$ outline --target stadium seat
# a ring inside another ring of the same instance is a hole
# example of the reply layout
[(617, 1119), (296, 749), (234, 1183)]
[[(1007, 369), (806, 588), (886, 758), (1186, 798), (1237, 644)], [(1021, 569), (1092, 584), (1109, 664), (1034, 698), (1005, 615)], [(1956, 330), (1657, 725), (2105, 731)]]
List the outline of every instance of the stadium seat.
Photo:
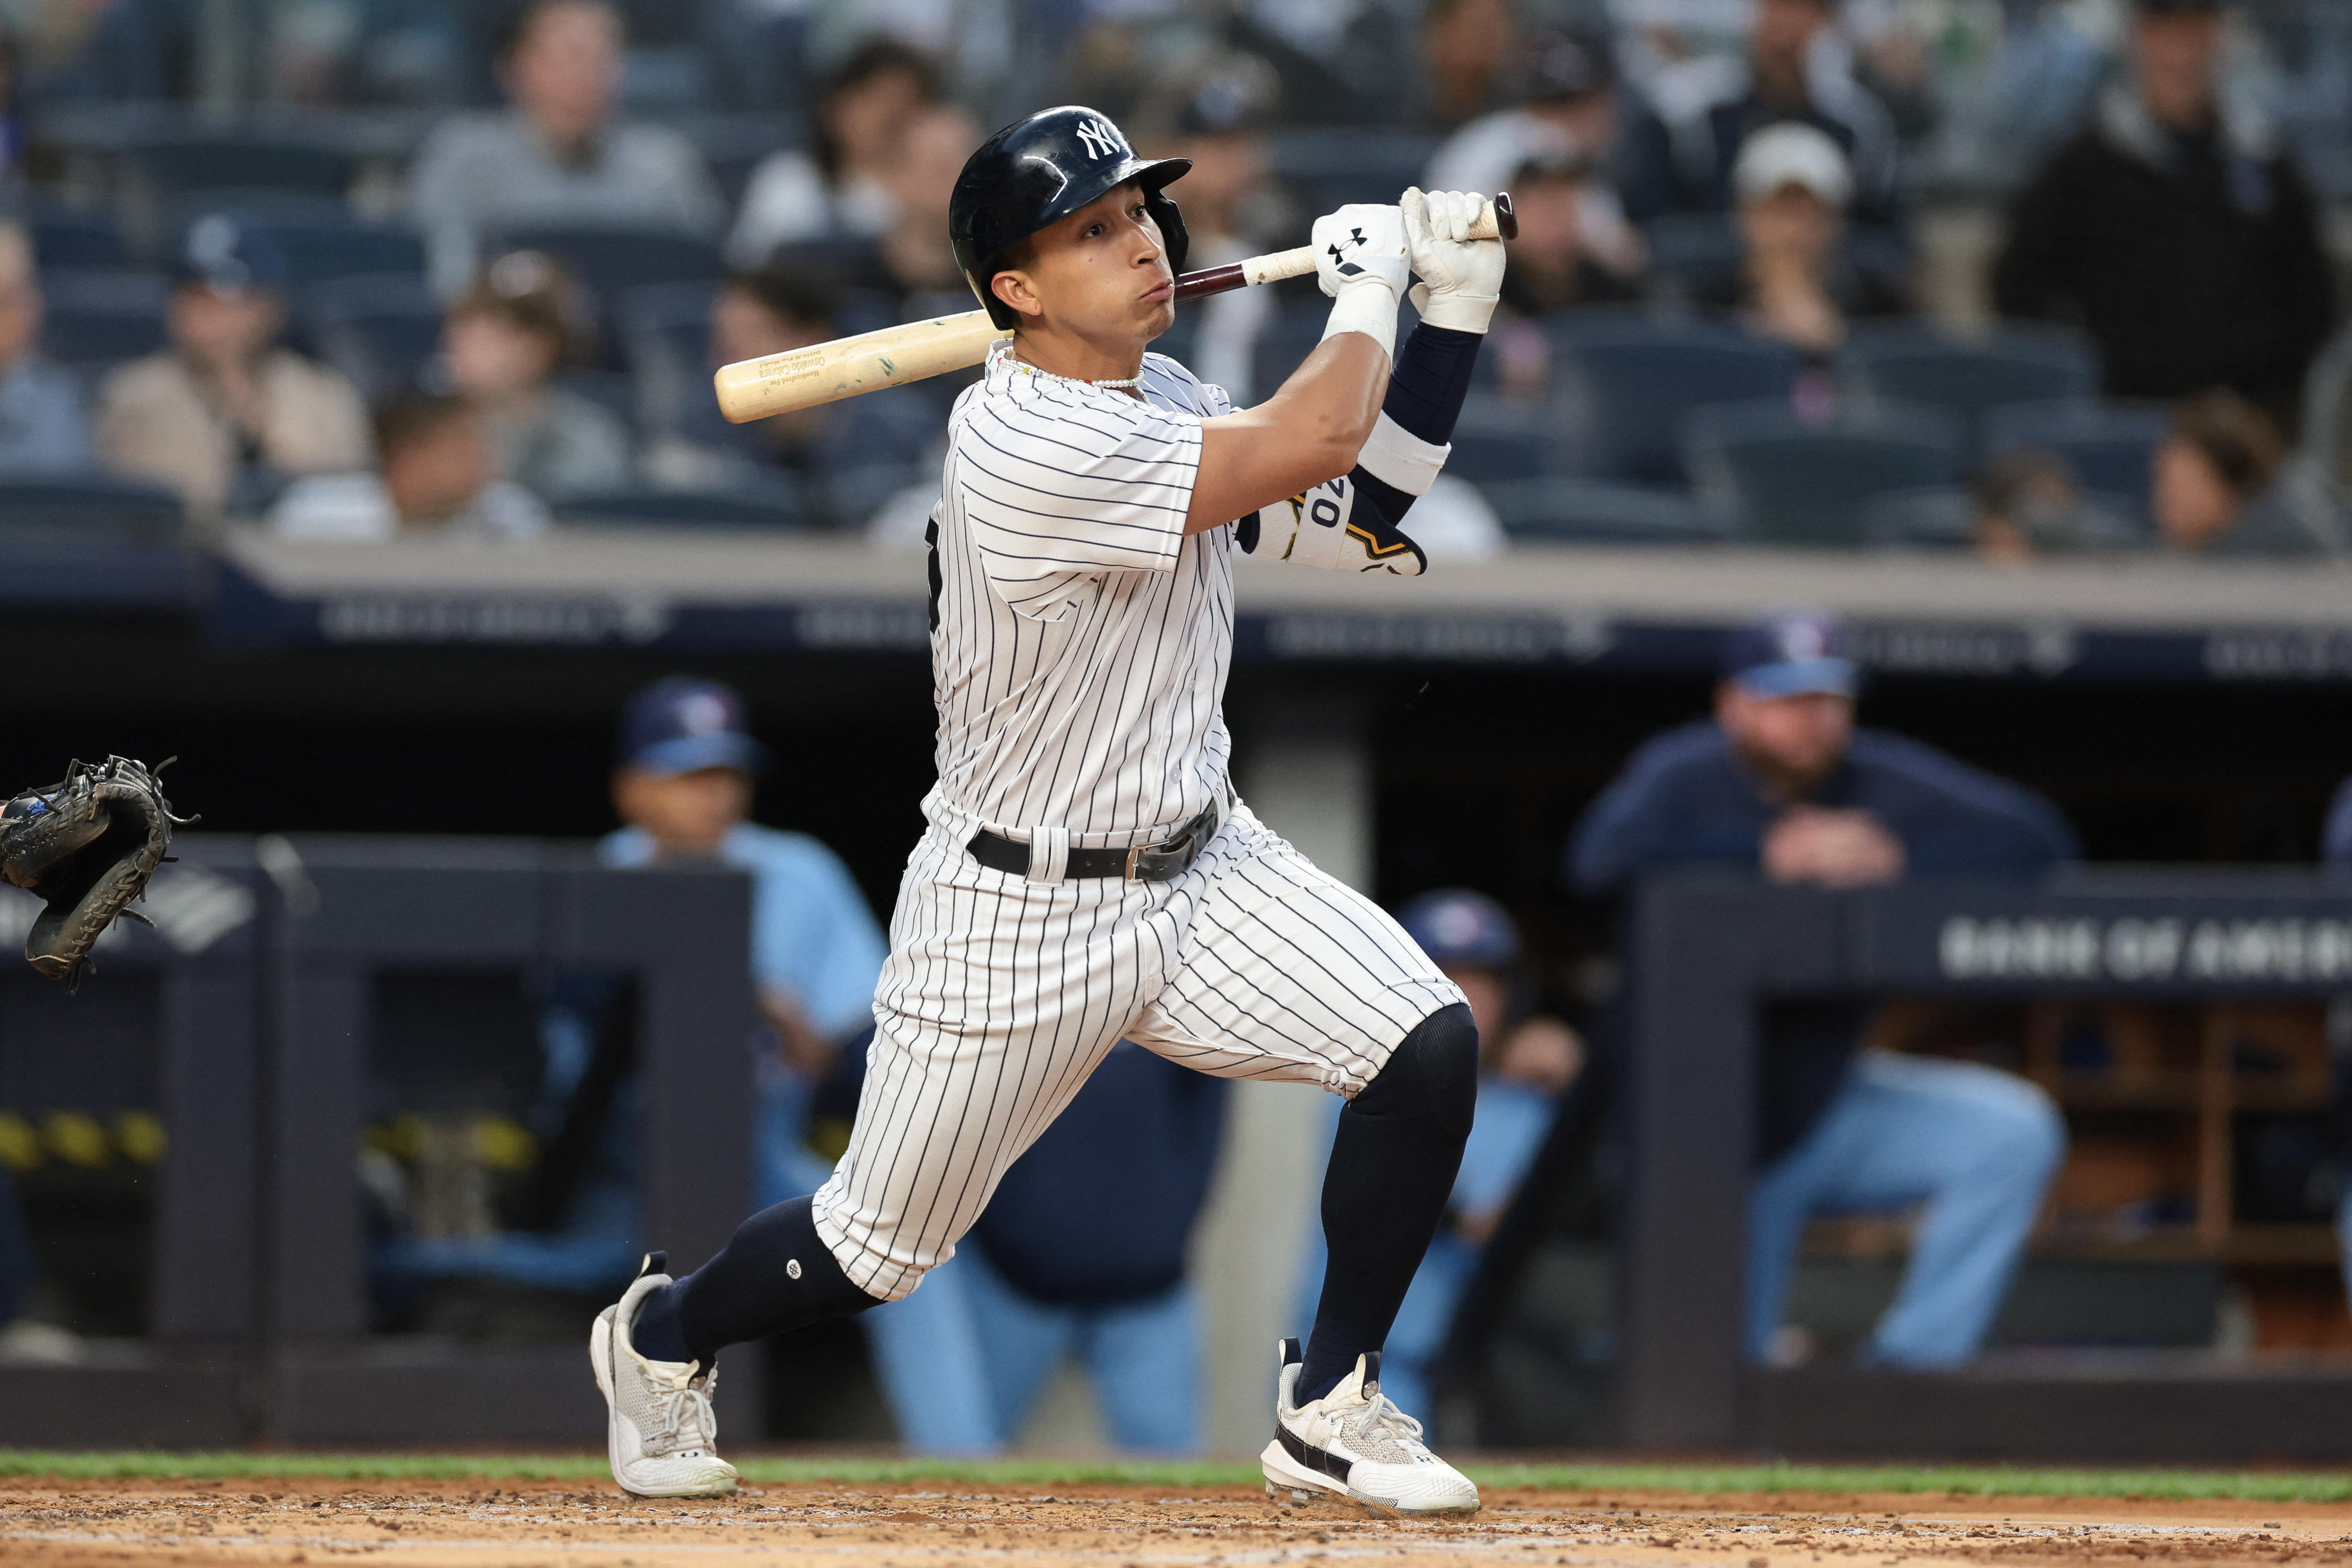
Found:
[(1941, 549), (1966, 549), (1973, 548), (1976, 502), (1972, 490), (1964, 486), (1937, 486), (1885, 492), (1866, 498), (1861, 507), (1861, 535), (1864, 542), (1877, 546)]
[(2148, 506), (2153, 453), (2167, 434), (2168, 412), (2159, 404), (2059, 401), (2014, 405), (1988, 411), (1982, 418), (1983, 448), (1988, 455), (2032, 446), (2056, 452), (2072, 465), (2079, 483), (2085, 488), (2128, 497), (2136, 516), (2145, 516)]
[(110, 220), (45, 205), (22, 214), (18, 220), (24, 225), (32, 242), (37, 267), (45, 273), (66, 269), (98, 270), (122, 268), (127, 259), (119, 233)]
[(438, 348), (443, 309), (419, 276), (404, 272), (341, 277), (314, 286), (302, 297), (300, 315), (307, 337), (317, 353), (352, 381), (372, 402), (415, 381)]
[(623, 296), (617, 313), (619, 346), (637, 384), (637, 419), (649, 435), (676, 433), (689, 395), (709, 395), (709, 315), (715, 289), (706, 283), (646, 285)]
[(44, 276), (42, 285), (47, 308), (42, 330), (42, 347), (48, 357), (69, 367), (94, 368), (140, 358), (164, 346), (169, 285), (163, 278), (146, 272), (113, 271), (59, 271)]
[(1561, 437), (1557, 414), (1549, 405), (1517, 403), (1495, 394), (1473, 392), (1465, 401), (1452, 437), (1452, 452), (1444, 466), (1447, 473), (1479, 486), (1514, 482), (1570, 472), (1572, 449)]
[(1294, 192), (1308, 214), (1322, 214), (1346, 203), (1395, 203), (1402, 189), (1420, 183), (1423, 172), (1442, 139), (1419, 132), (1369, 126), (1349, 126), (1323, 130), (1286, 131), (1274, 139), (1273, 162), (1275, 175)]
[(551, 384), (602, 406), (632, 430), (637, 428), (639, 411), (637, 392), (630, 374), (601, 370), (566, 368), (556, 372)]
[(130, 155), (131, 163), (155, 191), (184, 199), (194, 192), (234, 190), (292, 191), (341, 198), (352, 184), (359, 162), (355, 155), (306, 140), (226, 136), (193, 136), (175, 131), (134, 147)]
[(1282, 303), (1268, 316), (1253, 346), (1251, 372), (1255, 397), (1260, 402), (1284, 383), (1318, 343), (1329, 316), (1329, 302), (1319, 298), (1316, 300)]
[(1845, 412), (1817, 424), (1800, 419), (1783, 401), (1768, 401), (1696, 408), (1684, 421), (1684, 449), (1701, 504), (1744, 538), (1778, 544), (1852, 545), (1863, 542), (1863, 507), (1870, 497), (1890, 491), (1958, 484), (1965, 468), (1964, 428), (1958, 418), (1941, 410), (1886, 406)]
[(687, 528), (777, 530), (808, 528), (807, 514), (798, 497), (781, 482), (781, 476), (769, 476), (772, 486), (755, 496), (644, 490), (615, 491), (568, 497), (559, 505), (559, 520), (568, 524), (607, 527)]
[[(1969, 549), (1975, 547), (1976, 497), (1971, 489), (1955, 485), (1888, 492), (1867, 498), (1862, 507), (1862, 532), (1864, 543), (1887, 547), (1934, 549)], [(2080, 507), (2070, 521), (2076, 541), (2073, 548), (2084, 550), (2116, 550), (2144, 548), (2152, 542), (2144, 529), (2133, 526), (2134, 503), (2123, 497), (2088, 491), (2080, 495)]]
[(1717, 542), (1725, 536), (1720, 523), (1709, 518), (1688, 496), (1675, 491), (1593, 479), (1549, 476), (1485, 485), (1480, 488), (1513, 540), (1526, 542), (1689, 544)]
[(208, 213), (224, 212), (255, 231), (267, 235), (285, 259), (293, 290), (298, 295), (313, 285), (344, 277), (374, 274), (425, 274), (425, 254), (422, 238), (405, 227), (362, 223), (340, 203), (301, 197), (295, 201), (247, 201), (240, 193), (238, 201), (177, 204), (175, 233), (184, 233), (187, 225)]
[(1793, 349), (1725, 327), (1659, 321), (1623, 311), (1590, 311), (1564, 315), (1554, 332), (1552, 378), (1561, 395), (1576, 405), (1577, 470), (1594, 477), (1648, 484), (1679, 485), (1688, 480), (1675, 433), (1686, 413), (1704, 404), (1768, 399), (1786, 400), (1801, 363)]
[(515, 229), (499, 235), (489, 250), (538, 249), (558, 256), (611, 308), (633, 288), (653, 284), (716, 281), (723, 272), (718, 246), (709, 240), (664, 229), (583, 226)]
[(1741, 246), (1728, 218), (1722, 214), (1674, 214), (1654, 218), (1642, 228), (1647, 253), (1647, 275), (1654, 285), (1664, 285), (1669, 291), (1685, 290), (1702, 280), (1738, 267), (1741, 257)]
[(1861, 401), (1941, 407), (1970, 422), (1973, 432), (1986, 411), (2004, 405), (2089, 398), (2095, 392), (2098, 376), (2095, 346), (2083, 333), (2060, 328), (2007, 324), (1980, 339), (1958, 340), (1923, 323), (1858, 325), (1836, 361), (1841, 391)]
[(172, 543), (179, 538), (184, 514), (182, 501), (173, 492), (151, 486), (100, 476), (0, 476), (0, 544), (48, 543), (152, 545)]
[(540, 249), (561, 259), (583, 286), (604, 339), (604, 368), (623, 370), (622, 324), (617, 316), (620, 301), (637, 287), (671, 283), (715, 283), (724, 273), (719, 250), (711, 241), (662, 228), (581, 226), (511, 230), (496, 236), (484, 254), (520, 249)]

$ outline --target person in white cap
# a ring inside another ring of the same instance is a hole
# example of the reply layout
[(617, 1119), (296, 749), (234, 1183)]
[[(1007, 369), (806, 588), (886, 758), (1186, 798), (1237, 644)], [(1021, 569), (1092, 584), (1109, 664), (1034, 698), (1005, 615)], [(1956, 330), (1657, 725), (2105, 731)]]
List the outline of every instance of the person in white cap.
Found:
[(1738, 310), (1752, 331), (1789, 342), (1811, 356), (1827, 356), (1842, 342), (1851, 316), (1900, 312), (1906, 304), (1892, 284), (1852, 266), (1839, 246), (1853, 187), (1850, 162), (1832, 137), (1810, 124), (1781, 120), (1749, 135), (1734, 163), (1735, 224), (1744, 251), (1738, 270), (1695, 289), (1696, 303)]

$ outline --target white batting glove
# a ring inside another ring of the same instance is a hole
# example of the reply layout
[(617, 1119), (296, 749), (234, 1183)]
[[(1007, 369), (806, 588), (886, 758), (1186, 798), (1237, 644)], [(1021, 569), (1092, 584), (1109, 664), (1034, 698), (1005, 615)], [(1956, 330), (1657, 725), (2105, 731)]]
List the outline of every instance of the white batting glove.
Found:
[(1335, 302), (1324, 339), (1349, 331), (1364, 331), (1392, 355), (1397, 307), (1406, 292), (1409, 267), (1402, 214), (1396, 206), (1366, 204), (1344, 205), (1314, 222), (1311, 236), (1319, 287)]
[(1433, 326), (1479, 334), (1487, 332), (1496, 305), (1506, 263), (1505, 248), (1498, 241), (1468, 239), (1470, 229), (1485, 210), (1486, 197), (1476, 193), (1427, 192), (1410, 187), (1401, 199), (1400, 209), (1412, 270), (1422, 280), (1409, 295), (1423, 321)]

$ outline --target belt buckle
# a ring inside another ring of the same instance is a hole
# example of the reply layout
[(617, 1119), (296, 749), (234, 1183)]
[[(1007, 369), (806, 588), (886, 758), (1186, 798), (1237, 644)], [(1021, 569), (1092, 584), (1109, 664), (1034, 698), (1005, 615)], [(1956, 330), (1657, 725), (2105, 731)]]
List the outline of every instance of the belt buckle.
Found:
[(1123, 873), (1126, 880), (1166, 881), (1189, 862), (1191, 851), (1196, 836), (1189, 833), (1159, 844), (1133, 846), (1128, 851)]
[(1158, 844), (1134, 846), (1128, 850), (1122, 875), (1128, 880), (1167, 880), (1181, 873), (1198, 857), (1218, 821), (1217, 809), (1213, 805), (1194, 818), (1177, 837)]

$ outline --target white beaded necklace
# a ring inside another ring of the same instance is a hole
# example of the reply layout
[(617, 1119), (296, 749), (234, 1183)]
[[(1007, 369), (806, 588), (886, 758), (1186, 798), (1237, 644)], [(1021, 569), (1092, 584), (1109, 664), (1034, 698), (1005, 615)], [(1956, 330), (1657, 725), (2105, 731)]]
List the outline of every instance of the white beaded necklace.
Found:
[(1015, 357), (1012, 361), (1022, 369), (1031, 373), (1083, 385), (1117, 390), (1139, 388), (1143, 378), (1139, 375), (1129, 378), (1091, 380), (1064, 376), (1043, 369)]

